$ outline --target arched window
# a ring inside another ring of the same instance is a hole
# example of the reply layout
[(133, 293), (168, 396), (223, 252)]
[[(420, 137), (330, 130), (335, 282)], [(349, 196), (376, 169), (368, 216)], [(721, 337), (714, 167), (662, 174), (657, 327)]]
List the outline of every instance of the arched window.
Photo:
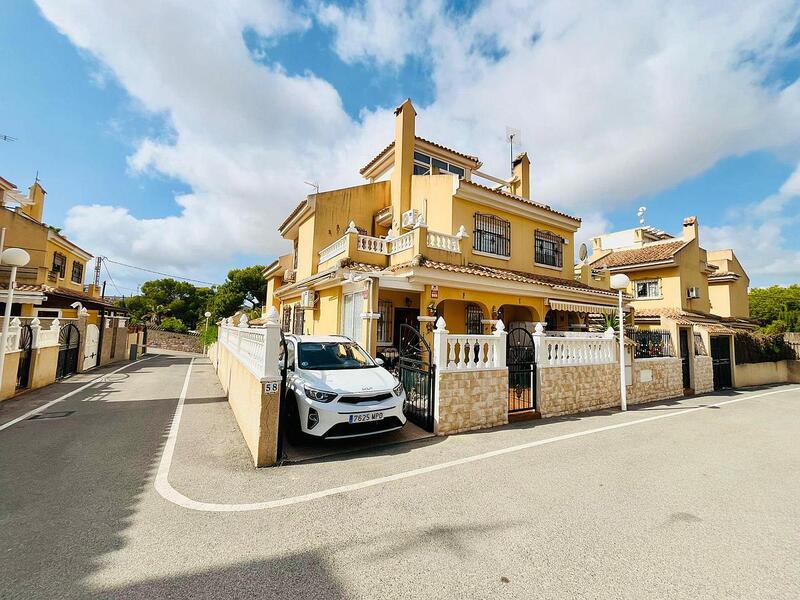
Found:
[(484, 317), (481, 308), (475, 304), (467, 304), (465, 317), (466, 329), (467, 334), (479, 335), (483, 333), (483, 323), (481, 322)]

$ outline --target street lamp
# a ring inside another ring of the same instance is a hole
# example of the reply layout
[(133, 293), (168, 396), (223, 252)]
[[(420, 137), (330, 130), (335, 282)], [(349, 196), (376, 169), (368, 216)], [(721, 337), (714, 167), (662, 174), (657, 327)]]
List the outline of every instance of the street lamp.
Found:
[(204, 355), (206, 351), (208, 337), (208, 333), (209, 319), (211, 315), (211, 312), (207, 311), (204, 314), (205, 318), (206, 318), (204, 334)]
[(621, 403), (620, 406), (622, 411), (627, 411), (627, 406), (625, 368), (624, 341), (624, 328), (623, 297), (622, 299), (623, 290), (629, 288), (630, 280), (626, 274), (616, 274), (611, 276), (610, 283), (610, 287), (618, 291), (618, 308), (619, 342), (620, 382)]
[(0, 389), (2, 386), (2, 382), (5, 357), (5, 352), (10, 322), (11, 312), (17, 269), (19, 267), (24, 267), (30, 260), (30, 256), (24, 249), (11, 247), (5, 250), (0, 255), (0, 264), (7, 265), (11, 267), (7, 293), (5, 303), (4, 317), (0, 339)]

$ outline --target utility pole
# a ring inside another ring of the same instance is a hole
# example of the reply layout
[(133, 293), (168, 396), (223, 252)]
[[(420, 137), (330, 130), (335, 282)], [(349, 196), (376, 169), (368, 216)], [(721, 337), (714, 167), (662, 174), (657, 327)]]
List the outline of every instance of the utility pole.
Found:
[(99, 286), (101, 269), (102, 261), (102, 257), (98, 256), (96, 259), (94, 273), (94, 282), (93, 282), (95, 291)]

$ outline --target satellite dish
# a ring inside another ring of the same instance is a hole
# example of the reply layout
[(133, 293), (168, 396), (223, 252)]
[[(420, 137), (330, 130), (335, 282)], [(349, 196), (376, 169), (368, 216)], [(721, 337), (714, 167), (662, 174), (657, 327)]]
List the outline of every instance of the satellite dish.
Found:
[(588, 253), (588, 249), (586, 243), (582, 243), (579, 248), (579, 258), (582, 262), (583, 261), (587, 258)]

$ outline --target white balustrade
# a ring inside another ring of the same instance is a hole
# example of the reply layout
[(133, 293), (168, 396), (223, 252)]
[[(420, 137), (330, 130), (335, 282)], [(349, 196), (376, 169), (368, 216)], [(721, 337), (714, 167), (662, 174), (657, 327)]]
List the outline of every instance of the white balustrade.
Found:
[(386, 238), (381, 238), (363, 235), (358, 235), (357, 244), (357, 249), (361, 251), (380, 254), (384, 255), (388, 254), (389, 242)]
[(14, 317), (11, 321), (9, 325), (4, 353), (14, 352), (19, 349), (19, 341), (21, 322), (18, 317)]
[(59, 337), (61, 326), (59, 319), (54, 319), (49, 323), (49, 328), (43, 328), (36, 318), (31, 324), (33, 329), (39, 333), (34, 332), (34, 347), (41, 348), (57, 346), (59, 345)]
[(437, 321), (434, 333), (434, 361), (439, 370), (454, 371), (469, 371), (506, 368), (506, 341), (507, 333), (501, 320), (496, 323), (494, 333), (489, 335), (457, 334), (450, 334), (446, 329), (444, 319), (440, 317)]
[(348, 237), (346, 234), (325, 248), (319, 251), (319, 262), (322, 263), (327, 261), (347, 251), (348, 241)]
[(604, 334), (562, 335), (552, 335), (538, 331), (533, 335), (536, 348), (537, 364), (546, 367), (572, 366), (606, 364), (616, 363), (616, 344), (612, 330)]
[(218, 331), (218, 342), (223, 346), (254, 375), (261, 380), (268, 377), (278, 377), (277, 366), (278, 347), (280, 340), (280, 325), (277, 320), (278, 314), (273, 306), (267, 316), (267, 324), (262, 327), (250, 327), (246, 316), (242, 315), (235, 326), (231, 317), (222, 321)]
[(390, 253), (395, 254), (413, 247), (413, 231), (412, 231), (391, 240), (391, 249)]
[(460, 253), (460, 237), (432, 231), (428, 231), (427, 236), (427, 247), (456, 253)]

